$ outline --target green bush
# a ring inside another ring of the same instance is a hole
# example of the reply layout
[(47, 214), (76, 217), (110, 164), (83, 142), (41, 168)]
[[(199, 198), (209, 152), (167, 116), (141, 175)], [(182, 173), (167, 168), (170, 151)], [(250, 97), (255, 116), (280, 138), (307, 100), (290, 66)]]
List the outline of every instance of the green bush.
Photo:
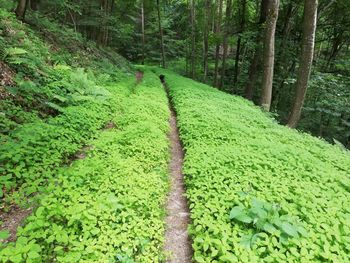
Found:
[[(350, 156), (348, 151), (306, 134), (279, 125), (251, 103), (239, 97), (229, 95), (207, 86), (165, 71), (159, 71), (165, 74), (173, 103), (177, 113), (180, 136), (186, 152), (183, 171), (185, 175), (186, 191), (191, 213), (190, 233), (193, 240), (194, 258), (195, 262), (350, 262), (350, 223), (349, 219), (350, 195)], [(257, 200), (260, 205), (254, 205), (251, 200)]]

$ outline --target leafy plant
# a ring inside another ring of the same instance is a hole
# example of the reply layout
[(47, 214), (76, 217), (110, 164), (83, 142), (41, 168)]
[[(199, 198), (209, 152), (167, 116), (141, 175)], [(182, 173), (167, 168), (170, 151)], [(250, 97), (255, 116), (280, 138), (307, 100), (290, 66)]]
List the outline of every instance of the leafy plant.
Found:
[(242, 238), (241, 242), (245, 247), (250, 248), (255, 244), (262, 231), (271, 235), (277, 235), (282, 243), (287, 243), (289, 238), (299, 238), (300, 235), (306, 237), (307, 233), (303, 226), (299, 223), (297, 219), (287, 215), (281, 215), (281, 208), (277, 204), (273, 204), (261, 201), (253, 197), (250, 207), (245, 207), (242, 205), (234, 206), (230, 212), (230, 218), (237, 222), (242, 222), (253, 228), (255, 232)]

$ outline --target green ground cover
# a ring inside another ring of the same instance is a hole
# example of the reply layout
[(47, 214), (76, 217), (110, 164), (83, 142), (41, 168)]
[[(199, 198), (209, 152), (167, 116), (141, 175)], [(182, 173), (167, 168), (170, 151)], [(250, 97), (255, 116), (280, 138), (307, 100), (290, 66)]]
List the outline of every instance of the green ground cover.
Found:
[(0, 191), (1, 207), (6, 212), (14, 204), (24, 205), (33, 196), (45, 189), (47, 180), (55, 176), (53, 169), (70, 162), (73, 155), (109, 121), (113, 113), (112, 95), (107, 86), (127, 78), (133, 70), (126, 60), (110, 50), (97, 47), (93, 42), (89, 42), (73, 30), (42, 17), (37, 14), (28, 15), (27, 21), (34, 26), (30, 26), (17, 20), (14, 13), (0, 7), (0, 68), (8, 78), (0, 86), (0, 182), (1, 186)]
[(87, 142), (93, 147), (85, 159), (74, 161), (70, 167), (54, 169), (55, 177), (51, 179), (38, 207), (33, 215), (27, 218), (26, 224), (18, 229), (18, 238), (16, 242), (3, 246), (0, 255), (1, 262), (108, 262), (160, 262), (163, 258), (162, 246), (164, 237), (164, 208), (165, 197), (168, 190), (168, 141), (167, 137), (169, 112), (166, 95), (156, 75), (146, 72), (143, 82), (135, 88), (135, 79), (109, 87), (109, 91), (113, 96), (110, 105), (113, 109), (112, 121), (115, 127), (100, 132), (97, 138)]
[(189, 231), (193, 239), (194, 255), (195, 262), (350, 262), (350, 177), (350, 154), (339, 146), (333, 146), (317, 138), (279, 125), (257, 107), (242, 98), (226, 94), (208, 86), (179, 76), (167, 71), (156, 71), (165, 74), (173, 103), (177, 113), (180, 134), (185, 150), (184, 174), (192, 221)]

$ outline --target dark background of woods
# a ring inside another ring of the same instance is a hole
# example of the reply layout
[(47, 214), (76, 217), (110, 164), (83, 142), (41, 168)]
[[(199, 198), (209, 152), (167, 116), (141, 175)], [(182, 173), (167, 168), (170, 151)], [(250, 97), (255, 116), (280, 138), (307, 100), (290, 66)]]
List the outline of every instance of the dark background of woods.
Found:
[[(32, 23), (25, 15), (50, 17), (72, 27), (89, 39), (96, 41), (99, 45), (111, 47), (128, 59), (136, 63), (155, 64), (170, 68), (182, 74), (212, 85), (227, 92), (243, 96), (263, 106), (266, 111), (270, 111), (281, 123), (304, 130), (333, 142), (339, 142), (350, 148), (350, 0), (344, 0), (296, 0), (182, 0), (143, 0), (136, 1), (118, 0), (20, 0), (12, 2), (18, 17), (28, 23)], [(317, 22), (317, 28), (314, 40), (312, 35)]]

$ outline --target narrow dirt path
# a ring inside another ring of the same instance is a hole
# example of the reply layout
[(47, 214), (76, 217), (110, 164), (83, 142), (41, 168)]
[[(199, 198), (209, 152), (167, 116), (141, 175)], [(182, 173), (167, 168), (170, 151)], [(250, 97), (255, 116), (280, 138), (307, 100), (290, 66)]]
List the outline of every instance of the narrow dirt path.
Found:
[(166, 262), (173, 263), (190, 263), (193, 255), (192, 247), (192, 243), (189, 237), (187, 229), (190, 220), (190, 216), (186, 197), (184, 196), (185, 190), (182, 171), (183, 157), (184, 155), (180, 141), (177, 126), (175, 112), (170, 105), (171, 114), (170, 121), (171, 130), (169, 134), (169, 139), (171, 143), (171, 159), (169, 168), (171, 176), (171, 188), (167, 203), (167, 208), (168, 216), (166, 217), (165, 250), (167, 254), (170, 254), (169, 258)]

